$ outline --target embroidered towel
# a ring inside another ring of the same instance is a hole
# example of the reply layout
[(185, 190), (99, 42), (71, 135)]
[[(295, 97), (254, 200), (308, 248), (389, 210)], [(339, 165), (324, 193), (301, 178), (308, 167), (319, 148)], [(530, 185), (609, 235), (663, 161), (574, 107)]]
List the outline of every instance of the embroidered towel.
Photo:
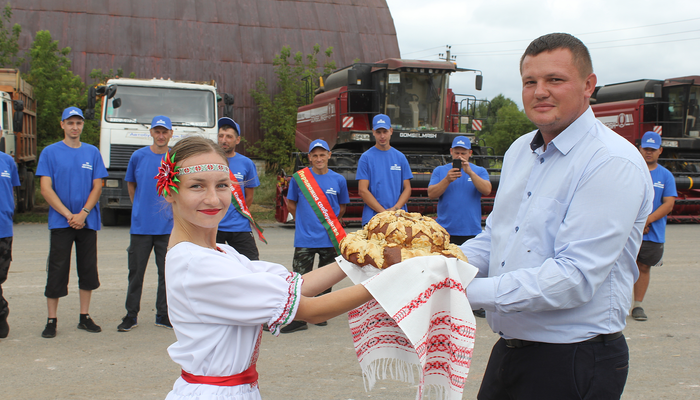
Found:
[(365, 386), (371, 390), (377, 379), (391, 378), (414, 383), (416, 368), (419, 373), (419, 388), (416, 398), (431, 397), (441, 399), (461, 399), (471, 360), (474, 344), (475, 320), (464, 290), (477, 273), (476, 267), (457, 259), (439, 256), (415, 257), (382, 271), (370, 266), (358, 267), (339, 256), (336, 261), (354, 283), (362, 283), (375, 299), (349, 312), (349, 322), (355, 348), (365, 381)]

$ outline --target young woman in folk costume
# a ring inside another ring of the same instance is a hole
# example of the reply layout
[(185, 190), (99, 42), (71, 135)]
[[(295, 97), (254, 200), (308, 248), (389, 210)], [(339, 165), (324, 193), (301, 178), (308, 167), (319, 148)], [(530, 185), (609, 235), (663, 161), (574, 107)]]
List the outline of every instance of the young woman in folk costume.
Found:
[(226, 156), (214, 142), (200, 137), (188, 137), (178, 142), (163, 162), (158, 177), (158, 190), (173, 207), (174, 224), (166, 260), (166, 282), (170, 319), (178, 341), (168, 348), (171, 357), (183, 370), (166, 399), (225, 399), (248, 400), (260, 399), (255, 365), (257, 360), (263, 324), (268, 324), (270, 332), (277, 335), (281, 326), (295, 319), (315, 323), (327, 320), (359, 306), (373, 298), (361, 284), (318, 297), (314, 296), (343, 279), (345, 275), (336, 264), (315, 270), (303, 276), (288, 271), (284, 266), (261, 261), (250, 261), (229, 246), (215, 243), (218, 224), (228, 209), (232, 197)]

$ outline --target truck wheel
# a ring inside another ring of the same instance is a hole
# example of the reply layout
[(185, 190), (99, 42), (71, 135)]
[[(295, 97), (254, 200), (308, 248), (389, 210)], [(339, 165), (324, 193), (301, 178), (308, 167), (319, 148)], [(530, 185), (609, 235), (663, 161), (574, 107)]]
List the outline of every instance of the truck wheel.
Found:
[(116, 209), (106, 208), (102, 208), (101, 210), (102, 224), (105, 226), (113, 226), (117, 225), (117, 211)]

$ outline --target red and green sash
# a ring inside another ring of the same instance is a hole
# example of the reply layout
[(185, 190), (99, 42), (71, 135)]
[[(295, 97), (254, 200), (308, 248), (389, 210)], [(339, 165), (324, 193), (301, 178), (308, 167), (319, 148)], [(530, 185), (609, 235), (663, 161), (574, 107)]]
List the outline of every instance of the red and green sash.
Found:
[(339, 242), (347, 235), (346, 234), (340, 222), (334, 212), (325, 194), (321, 189), (313, 176), (310, 169), (308, 167), (294, 173), (293, 177), (307, 201), (325, 229), (337, 253), (340, 254)]
[(230, 178), (233, 183), (231, 186), (232, 198), (232, 202), (237, 211), (241, 213), (246, 219), (248, 219), (252, 227), (254, 227), (258, 234), (260, 240), (267, 244), (267, 242), (263, 234), (263, 230), (254, 220), (251, 214), (245, 201), (242, 185), (239, 185), (237, 180), (235, 176), (232, 171), (229, 171)]

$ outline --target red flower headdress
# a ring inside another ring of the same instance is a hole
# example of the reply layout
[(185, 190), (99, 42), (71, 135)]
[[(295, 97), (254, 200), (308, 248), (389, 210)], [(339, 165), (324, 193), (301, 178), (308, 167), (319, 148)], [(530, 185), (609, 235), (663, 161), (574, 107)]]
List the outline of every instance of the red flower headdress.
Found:
[(175, 193), (179, 193), (177, 183), (180, 182), (176, 175), (180, 167), (175, 165), (174, 159), (175, 157), (175, 153), (170, 157), (169, 150), (161, 161), (161, 165), (159, 168), (159, 173), (153, 178), (157, 180), (157, 191), (159, 195), (165, 197), (171, 194), (171, 188)]

